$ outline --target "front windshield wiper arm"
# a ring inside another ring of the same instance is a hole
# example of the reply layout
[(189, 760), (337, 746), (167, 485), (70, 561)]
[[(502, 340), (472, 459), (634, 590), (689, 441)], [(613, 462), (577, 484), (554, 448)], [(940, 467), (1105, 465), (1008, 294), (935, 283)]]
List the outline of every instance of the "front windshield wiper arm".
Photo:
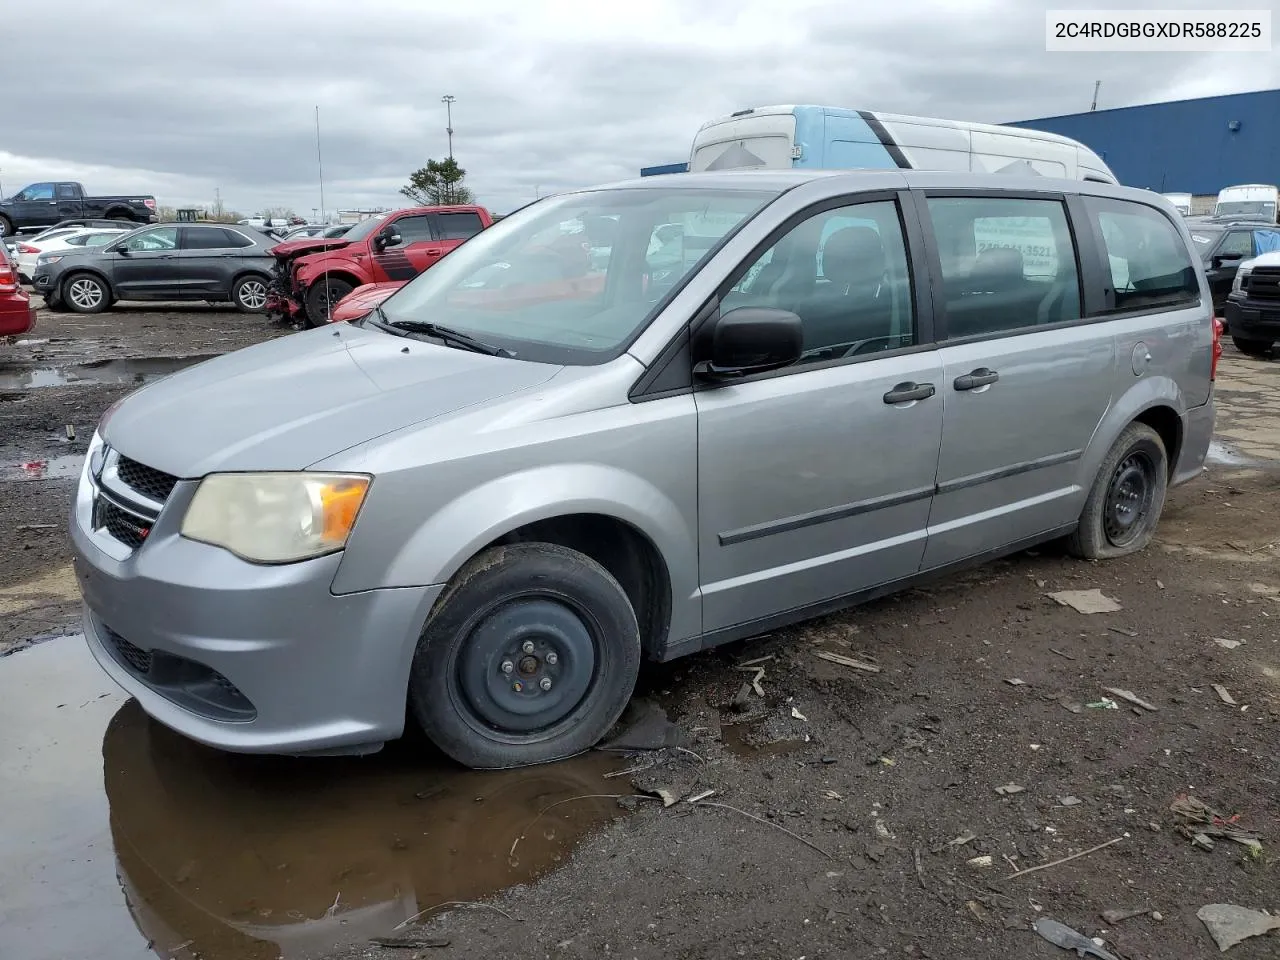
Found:
[(507, 358), (515, 358), (515, 353), (505, 348), (491, 344), (461, 332), (431, 322), (407, 320), (388, 321), (379, 307), (378, 311), (382, 324), (396, 330), (427, 335), (438, 339), (445, 343), (459, 348), (486, 355)]

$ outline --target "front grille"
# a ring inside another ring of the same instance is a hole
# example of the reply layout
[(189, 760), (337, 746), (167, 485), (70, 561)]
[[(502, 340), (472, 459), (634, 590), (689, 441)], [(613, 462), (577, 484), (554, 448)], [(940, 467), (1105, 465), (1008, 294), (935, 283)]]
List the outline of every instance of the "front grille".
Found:
[(1242, 285), (1248, 299), (1259, 300), (1280, 301), (1280, 268), (1272, 267), (1261, 267), (1254, 269)]
[(104, 529), (114, 538), (132, 549), (137, 549), (146, 539), (150, 532), (151, 524), (128, 512), (104, 497), (99, 496), (95, 504), (94, 529)]
[(152, 665), (152, 654), (138, 647), (105, 626), (103, 631), (121, 661), (134, 672), (140, 675), (145, 675), (150, 672)]
[(122, 483), (151, 500), (162, 504), (167, 500), (177, 482), (178, 478), (120, 455), (117, 467), (118, 476)]

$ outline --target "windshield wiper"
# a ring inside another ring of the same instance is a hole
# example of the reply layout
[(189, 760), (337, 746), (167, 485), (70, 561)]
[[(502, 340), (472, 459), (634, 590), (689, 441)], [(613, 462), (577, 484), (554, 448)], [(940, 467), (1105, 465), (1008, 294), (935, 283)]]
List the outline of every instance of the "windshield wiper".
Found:
[(408, 320), (396, 321), (387, 321), (379, 308), (380, 318), (385, 325), (395, 330), (423, 334), (436, 338), (449, 345), (481, 354), (506, 358), (514, 358), (515, 354), (508, 349), (485, 342), (462, 332), (430, 322)]

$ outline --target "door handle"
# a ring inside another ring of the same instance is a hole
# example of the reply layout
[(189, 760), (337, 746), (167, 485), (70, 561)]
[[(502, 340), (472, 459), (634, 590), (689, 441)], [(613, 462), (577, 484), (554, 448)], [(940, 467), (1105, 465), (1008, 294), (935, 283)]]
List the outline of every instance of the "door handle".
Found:
[(883, 401), (887, 404), (902, 404), (927, 399), (933, 396), (936, 391), (933, 384), (918, 384), (914, 382), (902, 382), (883, 395)]
[(424, 255), (428, 257), (437, 257), (442, 255), (442, 251), (438, 250), (424, 250)]
[(957, 377), (954, 382), (954, 388), (958, 391), (966, 391), (989, 385), (998, 381), (999, 376), (997, 372), (981, 366), (968, 374)]

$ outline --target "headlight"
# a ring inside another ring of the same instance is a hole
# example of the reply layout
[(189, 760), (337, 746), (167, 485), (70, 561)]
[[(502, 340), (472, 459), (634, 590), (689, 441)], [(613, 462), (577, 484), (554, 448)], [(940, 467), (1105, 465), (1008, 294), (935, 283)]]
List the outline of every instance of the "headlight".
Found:
[(203, 479), (184, 517), (181, 532), (187, 538), (222, 547), (252, 563), (289, 563), (337, 551), (345, 546), (371, 481), (365, 474), (280, 473), (213, 474)]
[(104, 442), (99, 432), (96, 429), (90, 440), (86, 454), (86, 461), (90, 474), (96, 478), (101, 474), (106, 452)]
[(1252, 265), (1241, 265), (1236, 273), (1231, 290), (1232, 293), (1241, 293), (1243, 290), (1243, 281), (1252, 272)]

